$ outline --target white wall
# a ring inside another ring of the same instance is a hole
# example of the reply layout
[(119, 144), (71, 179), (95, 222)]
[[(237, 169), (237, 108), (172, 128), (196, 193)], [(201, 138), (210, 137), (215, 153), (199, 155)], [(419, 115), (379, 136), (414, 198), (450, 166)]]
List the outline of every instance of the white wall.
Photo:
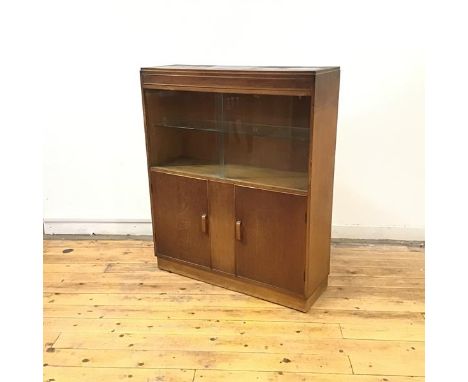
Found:
[(174, 63), (195, 64), (268, 65), (340, 65), (342, 69), (337, 146), (333, 222), (335, 237), (410, 239), (424, 239), (424, 59), (419, 9), (408, 2), (344, 1), (191, 1), (92, 1), (56, 2), (43, 22), (49, 36), (43, 58), (50, 62), (45, 74), (48, 81), (47, 89), (27, 90), (33, 101), (44, 103), (49, 117), (44, 150), (44, 216), (46, 233), (150, 233), (150, 215), (139, 77), (139, 67)]

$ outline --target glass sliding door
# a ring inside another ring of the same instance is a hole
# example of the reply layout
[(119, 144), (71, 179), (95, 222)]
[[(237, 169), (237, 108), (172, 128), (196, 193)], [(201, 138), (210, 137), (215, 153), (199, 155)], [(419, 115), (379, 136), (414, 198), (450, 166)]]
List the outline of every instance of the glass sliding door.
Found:
[(147, 115), (147, 130), (152, 151), (148, 153), (152, 167), (188, 174), (225, 179), (237, 183), (299, 191), (307, 191), (310, 130), (310, 97), (300, 96), (216, 93), (188, 91), (146, 90), (145, 99), (145, 111)]
[(147, 127), (153, 151), (150, 155), (152, 166), (164, 168), (185, 173), (209, 176), (218, 176), (222, 175), (220, 166), (221, 126), (219, 119), (220, 107), (220, 95), (215, 93), (179, 91), (153, 90), (147, 91), (145, 109), (149, 123)]
[(307, 190), (307, 183), (308, 159), (310, 131), (309, 123), (310, 113), (310, 97), (239, 94), (223, 94), (224, 165), (224, 174), (226, 178), (259, 185), (282, 187), (295, 190)]

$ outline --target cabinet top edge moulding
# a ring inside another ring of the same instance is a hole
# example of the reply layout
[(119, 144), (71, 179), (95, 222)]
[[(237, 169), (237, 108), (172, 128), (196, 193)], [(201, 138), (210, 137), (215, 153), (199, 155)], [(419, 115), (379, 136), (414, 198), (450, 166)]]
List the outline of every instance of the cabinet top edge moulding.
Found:
[(189, 65), (169, 65), (165, 66), (146, 67), (141, 69), (141, 79), (142, 87), (146, 89), (156, 89), (198, 91), (204, 90), (211, 92), (270, 94), (287, 95), (308, 96), (313, 95), (314, 81), (317, 76), (340, 70), (338, 66), (316, 67), (294, 67), (266, 66), (262, 67), (242, 66)]

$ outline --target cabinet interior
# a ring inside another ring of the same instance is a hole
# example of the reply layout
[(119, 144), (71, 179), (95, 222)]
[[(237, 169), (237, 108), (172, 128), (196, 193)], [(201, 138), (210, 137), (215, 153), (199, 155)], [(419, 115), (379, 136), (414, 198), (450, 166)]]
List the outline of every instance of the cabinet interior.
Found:
[(308, 188), (308, 171), (310, 136), (310, 96), (267, 95), (161, 90), (153, 90), (145, 89), (145, 104), (148, 144), (148, 156), (151, 168), (160, 170), (206, 178), (220, 178), (243, 184), (306, 192)]

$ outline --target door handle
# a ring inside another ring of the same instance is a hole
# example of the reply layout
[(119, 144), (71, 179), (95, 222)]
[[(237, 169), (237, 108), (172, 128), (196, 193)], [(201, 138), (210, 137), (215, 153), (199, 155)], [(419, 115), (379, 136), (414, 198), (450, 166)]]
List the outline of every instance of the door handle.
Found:
[(242, 240), (241, 231), (241, 220), (237, 220), (235, 224), (235, 236), (236, 240), (240, 241)]
[(201, 230), (203, 233), (207, 233), (208, 226), (207, 221), (207, 214), (202, 214), (201, 217)]

